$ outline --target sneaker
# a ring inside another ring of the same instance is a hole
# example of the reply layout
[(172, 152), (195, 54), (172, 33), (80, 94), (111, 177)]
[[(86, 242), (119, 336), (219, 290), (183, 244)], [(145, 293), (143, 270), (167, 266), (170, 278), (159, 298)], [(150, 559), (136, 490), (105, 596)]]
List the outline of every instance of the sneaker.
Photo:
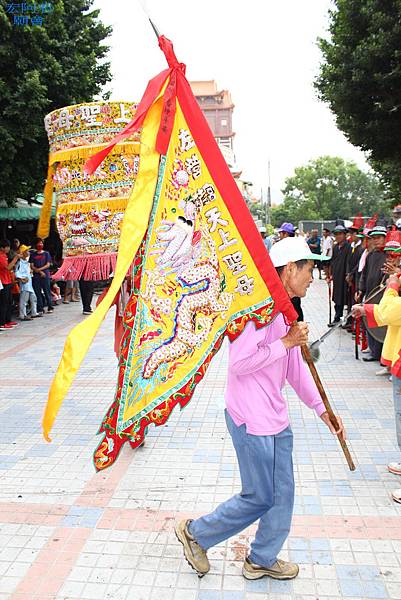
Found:
[(16, 326), (18, 325), (18, 322), (10, 321), (12, 322), (9, 322), (5, 325)]
[(244, 577), (249, 580), (254, 580), (259, 579), (265, 576), (268, 576), (275, 579), (283, 580), (295, 578), (299, 572), (299, 565), (279, 559), (269, 568), (260, 566), (252, 563), (247, 556), (244, 562), (242, 572)]
[(388, 464), (388, 471), (392, 473), (397, 475), (401, 475), (401, 462), (392, 462)]
[(28, 316), (20, 318), (20, 321), (32, 321), (33, 317), (29, 317)]
[(38, 313), (34, 315), (32, 315), (33, 320), (35, 318), (43, 317), (43, 313)]
[(384, 367), (377, 371), (376, 371), (375, 375), (378, 376), (384, 376), (389, 375), (389, 372), (387, 367)]
[(191, 520), (183, 520), (175, 526), (175, 533), (178, 540), (182, 543), (185, 557), (190, 566), (196, 571), (199, 577), (203, 577), (210, 569), (210, 564), (206, 552), (194, 539), (188, 530), (188, 526)]
[(394, 490), (391, 495), (394, 501), (401, 504), (401, 488)]
[(88, 315), (92, 314), (93, 310), (92, 312), (92, 309), (88, 310), (84, 310), (82, 314), (84, 315)]
[(9, 324), (5, 324), (4, 327), (5, 330), (10, 330), (14, 328), (15, 327)]
[(0, 326), (0, 332), (8, 331), (7, 330), (5, 326)]
[(50, 313), (52, 313), (54, 310), (54, 308), (48, 308), (47, 312)]

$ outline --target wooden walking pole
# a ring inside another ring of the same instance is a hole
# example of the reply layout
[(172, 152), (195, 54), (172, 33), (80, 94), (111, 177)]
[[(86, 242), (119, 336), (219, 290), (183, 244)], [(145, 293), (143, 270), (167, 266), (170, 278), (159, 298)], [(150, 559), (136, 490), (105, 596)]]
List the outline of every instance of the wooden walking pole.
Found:
[(332, 287), (331, 278), (327, 281), (328, 287), (328, 294), (329, 312), (329, 323), (333, 322), (332, 321)]
[[(306, 344), (301, 347), (302, 355), (310, 370), (313, 378), (318, 389), (324, 405), (329, 416), (330, 421), (337, 431), (339, 426), (335, 415), (332, 409), (322, 384), (321, 380), (311, 356), (309, 348)], [(354, 471), (356, 468), (345, 440), (342, 435), (337, 435), (339, 441), (350, 470)]]
[(359, 337), (360, 325), (359, 320), (356, 316), (355, 318), (353, 318), (354, 329), (355, 339), (355, 359), (359, 361)]

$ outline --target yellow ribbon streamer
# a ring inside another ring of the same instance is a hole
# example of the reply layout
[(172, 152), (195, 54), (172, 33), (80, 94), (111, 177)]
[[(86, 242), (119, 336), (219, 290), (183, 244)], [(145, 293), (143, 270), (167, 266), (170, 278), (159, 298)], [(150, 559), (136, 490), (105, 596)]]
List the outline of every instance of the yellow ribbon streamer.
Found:
[(53, 186), (54, 188), (53, 177), (57, 164), (57, 163), (49, 161), (46, 183), (44, 189), (44, 197), (37, 229), (37, 236), (44, 239), (49, 237), (52, 206), (53, 194)]
[(130, 197), (122, 224), (120, 242), (115, 274), (110, 287), (104, 299), (90, 316), (72, 329), (66, 340), (62, 356), (56, 373), (52, 382), (42, 422), (43, 434), (46, 441), (51, 441), (49, 435), (60, 406), (70, 387), (96, 333), (113, 301), (133, 260), (146, 231), (148, 224), (158, 177), (159, 155), (155, 149), (156, 138), (160, 123), (162, 104), (162, 100), (159, 96), (148, 112), (143, 126), (141, 143), (139, 173), (132, 193)]
[(72, 207), (74, 211), (80, 211), (85, 213), (91, 210), (95, 204), (100, 209), (109, 209), (114, 211), (121, 210), (125, 211), (129, 201), (129, 197), (117, 197), (113, 198), (100, 198), (93, 200), (84, 200), (80, 202), (69, 202), (59, 203), (57, 209), (57, 214), (68, 214), (72, 212)]

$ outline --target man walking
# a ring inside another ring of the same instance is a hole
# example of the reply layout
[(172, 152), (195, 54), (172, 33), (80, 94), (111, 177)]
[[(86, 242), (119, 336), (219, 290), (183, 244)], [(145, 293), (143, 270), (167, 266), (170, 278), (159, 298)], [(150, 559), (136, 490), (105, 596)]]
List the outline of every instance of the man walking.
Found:
[[(230, 345), (225, 418), (238, 460), (242, 486), (242, 491), (217, 507), (212, 513), (195, 520), (183, 520), (175, 528), (177, 537), (183, 545), (185, 558), (200, 577), (210, 570), (207, 552), (209, 548), (238, 533), (259, 519), (259, 526), (249, 554), (243, 565), (243, 576), (248, 579), (258, 579), (266, 575), (278, 579), (290, 579), (296, 577), (299, 571), (298, 565), (279, 559), (278, 555), (290, 531), (294, 498), (294, 482), (292, 462), (293, 437), (288, 417), (288, 409), (282, 391), (286, 381), (290, 383), (304, 403), (315, 411), (334, 434), (335, 433), (311, 375), (302, 359), (300, 348), (308, 340), (308, 327), (306, 323), (287, 325), (282, 314), (278, 314), (271, 324), (258, 330), (252, 322), (248, 323), (239, 338)], [(322, 257), (312, 254), (303, 238), (288, 237), (276, 243), (271, 249), (270, 256), (290, 297), (304, 297), (312, 279), (314, 261)], [(343, 433), (341, 419), (339, 433)]]

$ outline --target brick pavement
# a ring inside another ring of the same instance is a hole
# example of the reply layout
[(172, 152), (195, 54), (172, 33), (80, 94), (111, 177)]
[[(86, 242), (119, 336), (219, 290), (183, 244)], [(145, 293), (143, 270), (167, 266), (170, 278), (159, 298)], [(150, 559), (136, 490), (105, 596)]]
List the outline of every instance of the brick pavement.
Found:
[[(81, 318), (79, 305), (58, 306), (53, 314), (0, 336), (0, 420), (2, 435), (0, 446), (0, 600), (262, 600), (268, 593), (271, 600), (401, 599), (401, 506), (392, 502), (388, 492), (401, 485), (400, 479), (386, 471), (386, 462), (397, 458), (390, 382), (374, 375), (377, 365), (354, 361), (351, 337), (343, 331), (336, 331), (322, 349), (319, 371), (334, 405), (345, 421), (358, 471), (349, 472), (336, 442), (312, 412), (300, 403), (291, 389), (287, 391), (295, 440), (294, 458), (297, 493), (292, 533), (281, 555), (301, 563), (299, 578), (286, 583), (267, 579), (248, 583), (241, 577), (241, 565), (253, 528), (209, 551), (212, 572), (199, 581), (182, 558), (181, 548), (172, 532), (174, 520), (184, 515), (201, 515), (239, 489), (239, 478), (233, 450), (223, 419), (226, 349), (220, 351), (190, 405), (181, 412), (177, 409), (164, 428), (151, 428), (144, 448), (134, 451), (126, 446), (114, 468), (95, 475), (91, 455), (98, 442), (95, 432), (113, 396), (116, 368), (112, 345), (113, 316), (107, 318), (56, 421), (51, 445), (43, 441), (39, 424), (48, 387), (68, 329)], [(311, 339), (324, 332), (327, 319), (326, 283), (316, 280), (304, 305), (306, 318), (311, 323)]]

